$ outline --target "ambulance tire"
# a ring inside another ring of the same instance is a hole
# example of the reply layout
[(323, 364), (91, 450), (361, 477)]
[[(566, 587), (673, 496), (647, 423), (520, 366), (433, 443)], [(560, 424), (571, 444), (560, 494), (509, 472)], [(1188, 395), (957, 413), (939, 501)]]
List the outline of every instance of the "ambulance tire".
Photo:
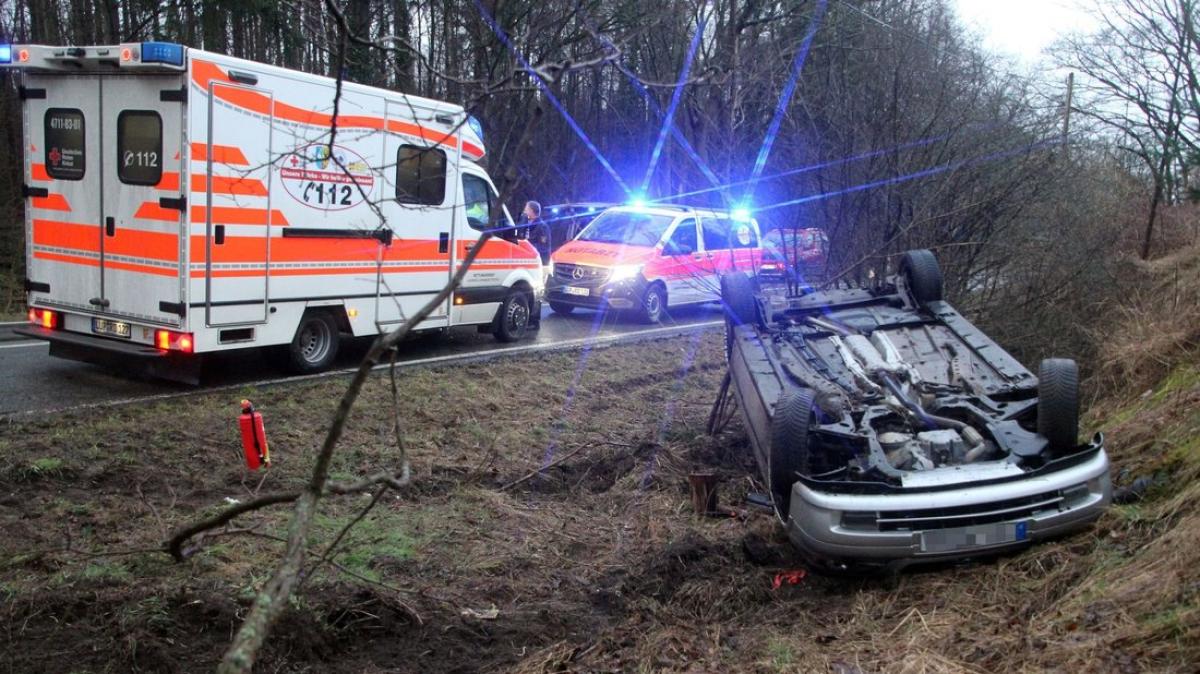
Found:
[(339, 347), (339, 329), (335, 318), (327, 311), (308, 311), (302, 318), (292, 341), (288, 348), (288, 369), (297, 374), (308, 374), (324, 371), (334, 363)]
[(662, 286), (658, 283), (654, 283), (649, 286), (643, 295), (640, 309), (638, 315), (643, 323), (651, 324), (658, 323), (661, 319), (667, 306), (667, 300), (665, 292)]
[(501, 342), (514, 342), (524, 338), (530, 323), (530, 303), (527, 293), (515, 288), (510, 290), (498, 309), (495, 327), (493, 333), (496, 339)]

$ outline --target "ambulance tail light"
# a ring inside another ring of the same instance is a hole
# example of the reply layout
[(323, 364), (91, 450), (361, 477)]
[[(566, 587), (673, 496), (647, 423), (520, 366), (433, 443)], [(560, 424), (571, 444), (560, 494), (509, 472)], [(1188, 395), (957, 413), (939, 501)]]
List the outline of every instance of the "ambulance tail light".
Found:
[(170, 43), (156, 42), (142, 42), (141, 47), (141, 63), (162, 63), (177, 66), (182, 66), (184, 62), (184, 49), (182, 45)]
[(31, 324), (37, 325), (46, 329), (57, 329), (61, 327), (61, 317), (59, 313), (51, 310), (38, 308), (30, 308), (28, 312), (28, 319)]
[(155, 330), (155, 347), (161, 350), (168, 351), (179, 351), (185, 353), (193, 353), (194, 349), (194, 341), (192, 333), (183, 333), (163, 329)]
[(0, 64), (7, 64), (12, 62), (12, 46), (8, 44), (0, 44)]

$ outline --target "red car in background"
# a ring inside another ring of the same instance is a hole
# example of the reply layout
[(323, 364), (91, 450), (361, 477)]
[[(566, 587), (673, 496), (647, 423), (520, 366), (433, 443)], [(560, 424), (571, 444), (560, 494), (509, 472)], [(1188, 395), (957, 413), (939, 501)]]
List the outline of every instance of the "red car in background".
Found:
[(824, 231), (818, 228), (787, 228), (770, 230), (762, 238), (762, 260), (759, 270), (759, 277), (764, 280), (796, 280), (798, 273), (800, 279), (818, 278), (824, 275), (828, 250), (828, 239)]

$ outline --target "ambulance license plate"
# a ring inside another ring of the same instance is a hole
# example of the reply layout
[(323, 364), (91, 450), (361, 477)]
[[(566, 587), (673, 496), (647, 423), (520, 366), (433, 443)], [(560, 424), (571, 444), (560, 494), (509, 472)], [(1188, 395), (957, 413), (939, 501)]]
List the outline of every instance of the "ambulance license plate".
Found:
[(127, 322), (122, 322), (99, 318), (92, 318), (92, 328), (94, 333), (108, 336), (112, 336), (127, 339), (131, 338), (131, 324)]
[(565, 294), (588, 297), (591, 291), (588, 288), (566, 286), (562, 289)]
[(1001, 523), (922, 531), (921, 536), (921, 551), (933, 553), (952, 552), (975, 548), (983, 548), (1026, 540), (1028, 536), (1028, 522), (1018, 522), (1016, 523)]

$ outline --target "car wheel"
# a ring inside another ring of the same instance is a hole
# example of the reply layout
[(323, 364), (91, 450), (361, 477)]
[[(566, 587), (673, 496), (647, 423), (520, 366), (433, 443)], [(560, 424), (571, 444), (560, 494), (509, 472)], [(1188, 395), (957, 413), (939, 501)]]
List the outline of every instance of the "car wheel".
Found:
[(339, 329), (333, 316), (325, 311), (309, 311), (303, 316), (292, 341), (288, 348), (288, 366), (291, 371), (298, 374), (306, 374), (324, 371), (333, 363), (339, 349)]
[(1069, 451), (1078, 445), (1079, 417), (1078, 367), (1073, 359), (1046, 359), (1041, 362), (1039, 370), (1037, 431), (1048, 440), (1050, 449), (1056, 451)]
[(776, 405), (771, 423), (770, 446), (768, 454), (767, 479), (778, 516), (787, 521), (791, 491), (797, 473), (809, 474), (812, 462), (809, 451), (809, 429), (814, 415), (814, 404), (812, 392), (807, 389), (799, 389), (784, 394)]
[(905, 274), (911, 296), (917, 304), (923, 306), (930, 302), (943, 300), (943, 276), (938, 262), (932, 251), (925, 249), (907, 251), (904, 255), (901, 264), (901, 270)]
[(749, 324), (757, 324), (759, 316), (754, 286), (749, 276), (742, 273), (732, 273), (721, 276), (721, 299), (727, 318), (736, 325)]
[(559, 303), (550, 300), (549, 304), (551, 309), (555, 313), (565, 315), (571, 314), (575, 307), (572, 305)]
[(660, 321), (665, 310), (667, 301), (665, 293), (660, 285), (655, 284), (648, 287), (642, 298), (640, 316), (643, 322), (648, 323), (656, 323)]
[(498, 311), (496, 327), (493, 334), (500, 342), (514, 342), (523, 338), (528, 328), (530, 320), (530, 313), (529, 302), (525, 293), (513, 288), (505, 298)]

